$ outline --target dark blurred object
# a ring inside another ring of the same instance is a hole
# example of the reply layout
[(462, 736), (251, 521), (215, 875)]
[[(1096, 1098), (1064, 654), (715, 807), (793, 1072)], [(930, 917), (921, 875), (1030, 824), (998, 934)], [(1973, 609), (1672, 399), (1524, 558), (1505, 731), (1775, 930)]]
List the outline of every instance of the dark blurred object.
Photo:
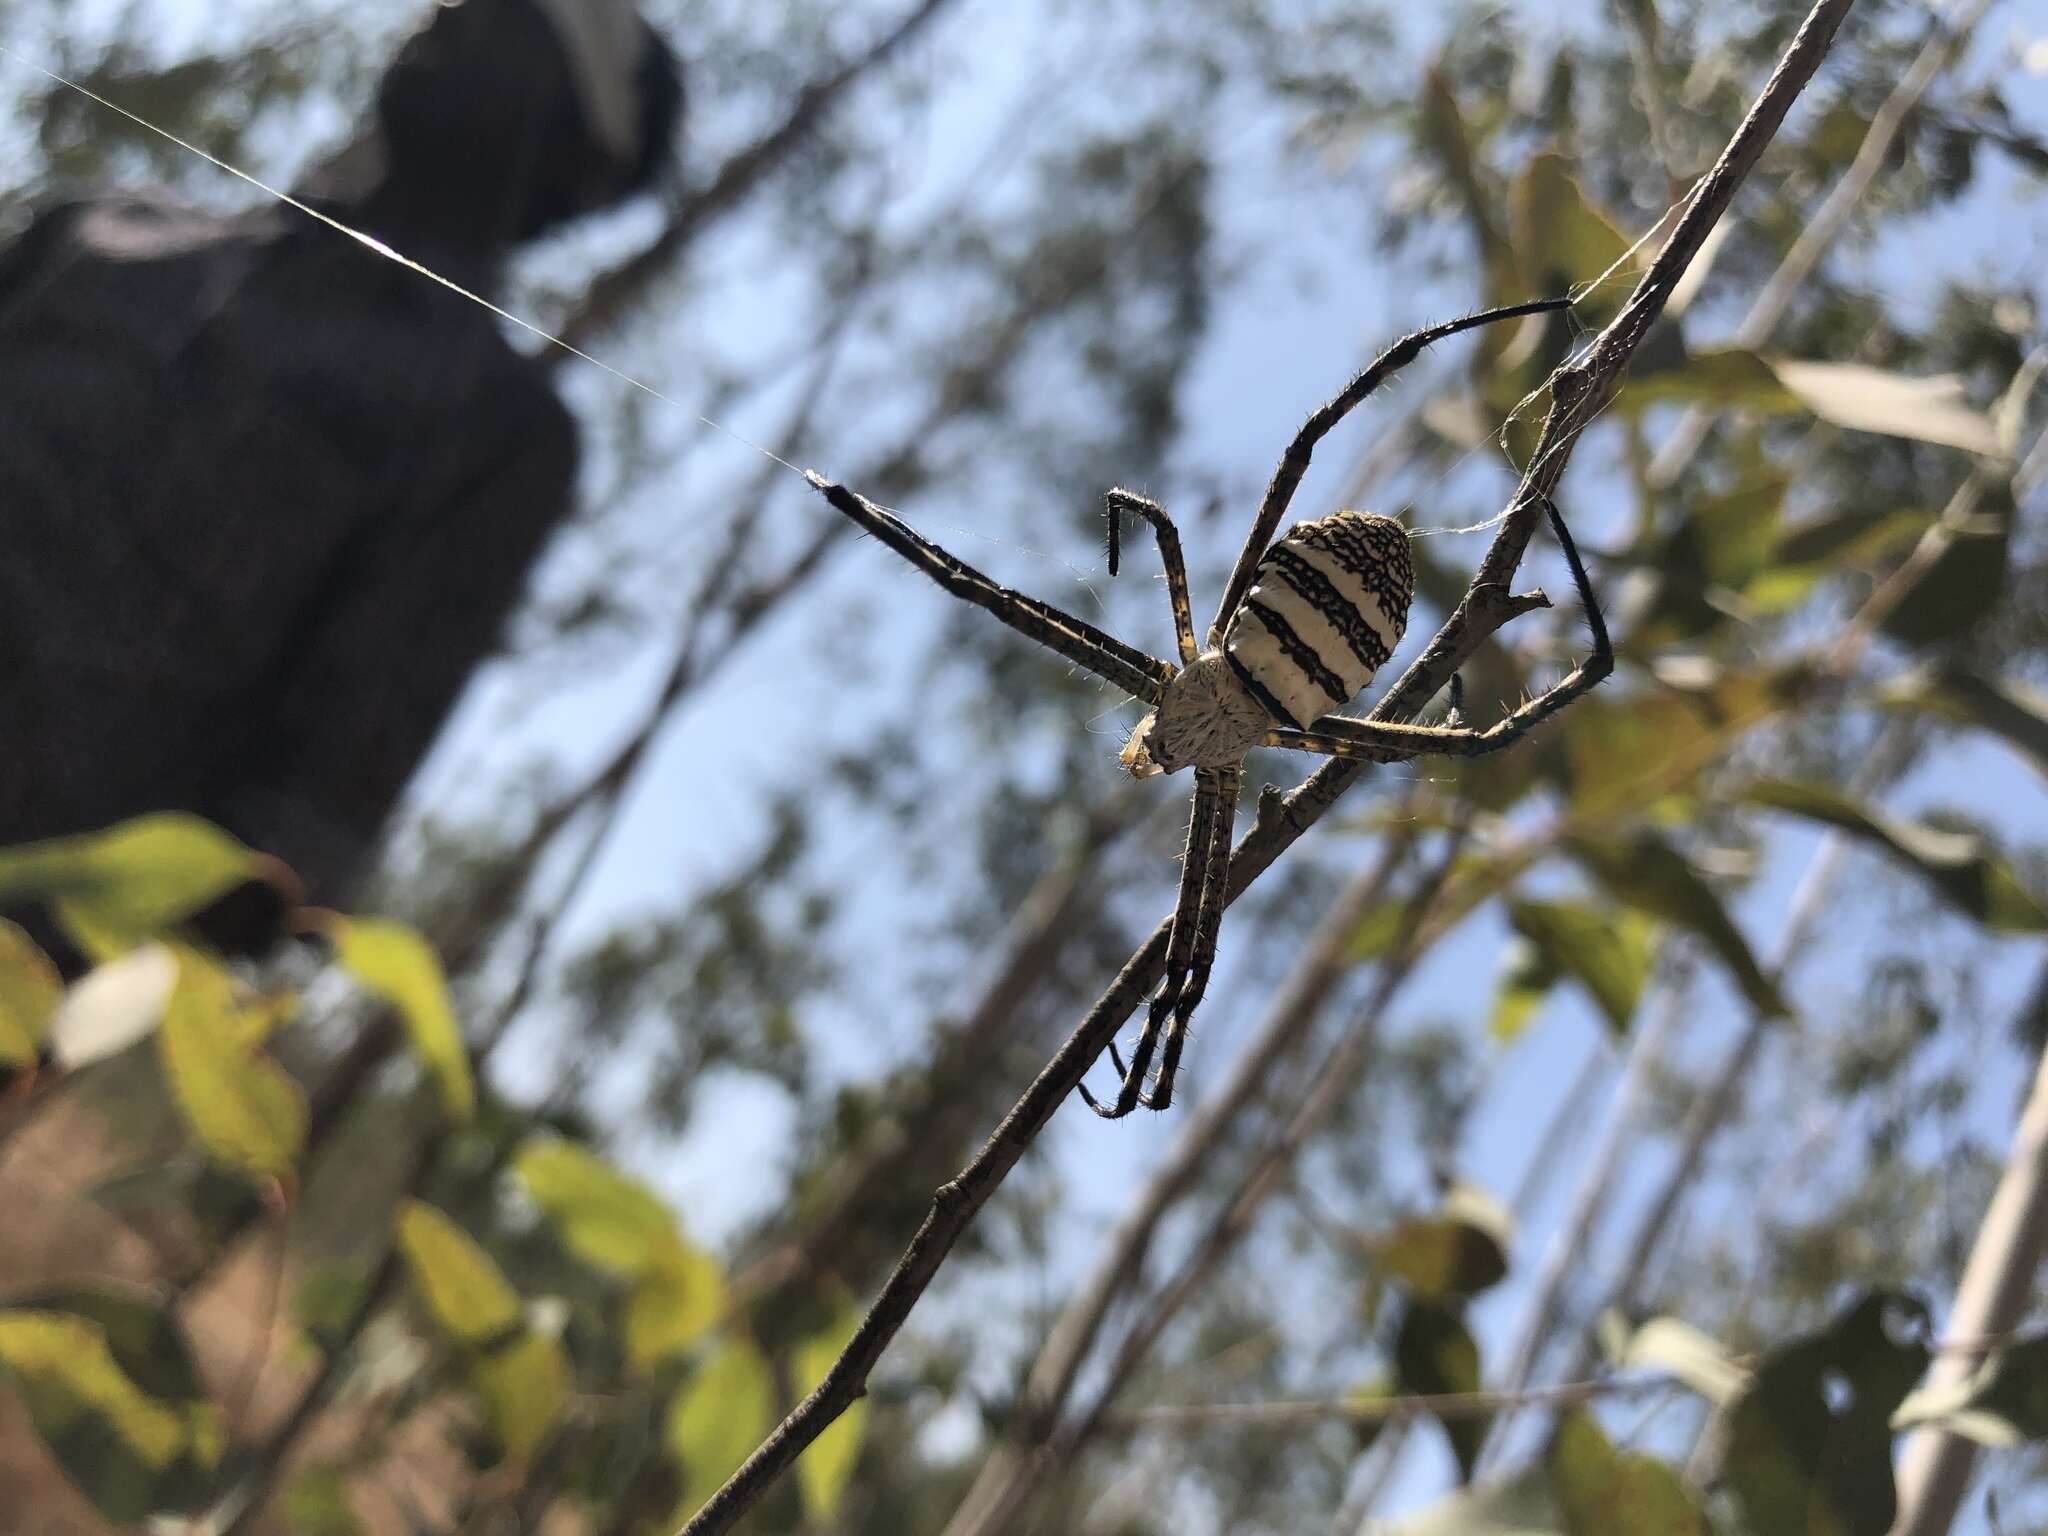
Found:
[[(120, 192), (49, 207), (0, 261), (0, 840), (0, 845), (93, 829), (148, 810), (189, 809), (295, 868), (313, 899), (339, 900), (471, 673), (490, 652), (550, 534), (571, 508), (578, 449), (575, 429), (539, 361), (515, 353), (489, 313), (297, 212), (278, 206), (226, 220), (151, 195)], [(469, 288), (489, 293), (515, 244), (649, 186), (669, 160), (682, 98), (675, 59), (623, 0), (468, 0), (438, 7), (382, 77), (371, 126), (300, 188), (304, 199)]]

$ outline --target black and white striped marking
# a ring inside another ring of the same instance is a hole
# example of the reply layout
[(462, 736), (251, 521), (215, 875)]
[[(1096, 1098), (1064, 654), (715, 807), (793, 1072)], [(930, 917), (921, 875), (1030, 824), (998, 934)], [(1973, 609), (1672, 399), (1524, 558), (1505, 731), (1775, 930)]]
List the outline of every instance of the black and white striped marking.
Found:
[(1298, 525), (1272, 547), (1256, 569), (1253, 584), (1229, 624), (1222, 647), (1234, 673), (1275, 718), (1299, 728), (1355, 699), (1390, 656), (1405, 631), (1415, 585), (1407, 532), (1398, 521), (1374, 514), (1343, 511)]

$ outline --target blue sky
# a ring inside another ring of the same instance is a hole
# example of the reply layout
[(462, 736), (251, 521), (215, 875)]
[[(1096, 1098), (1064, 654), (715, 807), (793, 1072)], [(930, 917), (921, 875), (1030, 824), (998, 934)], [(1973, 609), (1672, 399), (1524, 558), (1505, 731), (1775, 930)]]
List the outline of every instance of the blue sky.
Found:
[[(647, 768), (566, 940), (597, 932), (619, 913), (669, 901), (727, 869), (760, 822), (763, 787), (803, 772), (802, 743), (854, 738), (873, 700), (915, 686), (949, 600), (872, 544), (840, 550), (827, 579), (833, 593), (864, 592), (876, 626), (858, 642), (858, 671), (837, 663), (809, 605), (775, 620), (688, 706)], [(1278, 129), (1254, 122), (1225, 132), (1215, 207), (1231, 252), (1270, 253), (1274, 228), (1290, 231), (1284, 257), (1249, 261), (1217, 317), (1180, 398), (1187, 427), (1170, 479), (1187, 484), (1210, 475), (1252, 497), (1300, 418), (1388, 338), (1470, 304), (1472, 293), (1365, 281), (1322, 182), (1273, 170)], [(970, 0), (902, 68), (939, 71), (940, 92), (892, 168), (900, 202), (879, 217), (906, 219), (980, 164), (992, 134), (1011, 132), (1043, 43), (1037, 11)], [(533, 705), (502, 673), (482, 681), (419, 787), (419, 805), (479, 804), (493, 774), (548, 746), (569, 766), (600, 758), (666, 662), (658, 646)], [(2048, 214), (2001, 162), (1968, 203), (1893, 234), (1859, 262), (1868, 285), (1915, 313), (1944, 277), (1999, 273), (2040, 287), (2048, 266)], [(710, 1092), (681, 1147), (643, 1147), (643, 1167), (704, 1237), (730, 1234), (776, 1197), (772, 1171), (790, 1123), (779, 1094), (731, 1081)], [(1465, 1153), (1467, 1175), (1498, 1192), (1514, 1188), (1551, 1109), (1603, 1031), (1581, 1001), (1566, 991), (1500, 1063)], [(650, 348), (641, 337), (607, 339), (598, 354), (688, 403), (693, 347), (777, 356), (790, 338), (791, 307), (773, 279), (749, 280), (760, 246), (744, 227), (704, 245), (702, 284), (724, 295), (715, 316), (698, 309)], [(978, 1295), (1057, 1291), (1175, 1131), (1177, 1116), (1141, 1116), (1114, 1128), (1065, 1112), (1049, 1130), (1055, 1167), (1069, 1194), (1052, 1274), (977, 1278)], [(931, 913), (933, 895), (878, 882), (873, 832), (855, 828), (824, 854), (859, 891), (865, 936), (882, 947), (881, 968), (852, 1002), (809, 1021), (823, 1059), (850, 1076), (916, 1047), (923, 1010), (892, 1007), (886, 935)], [(967, 501), (904, 506), (906, 517), (1001, 578), (1092, 615), (1105, 600), (1099, 548), (1079, 534), (1055, 548), (1018, 540), (989, 507)], [(2014, 838), (2039, 842), (2048, 828), (2039, 779), (1988, 744), (1945, 753), (1891, 798), (1900, 812), (1970, 800)], [(657, 557), (684, 567), (700, 534), (677, 528), (677, 512), (744, 480), (757, 462), (744, 446), (712, 435), (614, 515), (617, 526), (658, 532)], [(1483, 1019), (1506, 931), (1488, 914), (1436, 950), (1388, 1025), (1423, 1017)], [(167, 58), (219, 31), (240, 35), (270, 12), (161, 0), (137, 9), (77, 6), (64, 13), (72, 41), (102, 37), (146, 14), (154, 49)], [(1800, 1001), (1822, 1010), (1852, 999), (1880, 914), (1855, 909), (1851, 926), (1819, 944), (1799, 974)], [(1257, 1021), (1256, 997), (1229, 1003), (1234, 929), (1225, 927), (1223, 972), (1186, 1066), (1190, 1097), (1223, 1073), (1235, 1041)], [(1817, 839), (1788, 829), (1740, 909), (1746, 930), (1765, 948)], [(554, 246), (531, 269), (557, 282), (645, 232), (645, 208)], [(1467, 521), (1507, 491), (1507, 465), (1464, 464), (1442, 516), (1420, 505), (1420, 525)], [(1370, 409), (1330, 441), (1296, 508), (1325, 510), (1342, 466), (1385, 418)], [(347, 113), (328, 107), (277, 129), (273, 162), (249, 170), (287, 177)], [(1986, 1012), (2007, 1018), (2036, 961), (2031, 946), (2006, 944), (1983, 977)], [(793, 545), (827, 509), (794, 486), (777, 496), (764, 537)], [(1569, 1170), (1521, 1228), (1516, 1261), (1532, 1271), (1576, 1175)], [(1602, 447), (1588, 452), (1573, 484), (1586, 542), (1602, 543)], [(1689, 1038), (1688, 1059), (1713, 1059), (1740, 1016), (1723, 991)], [(1976, 47), (1988, 65), (2024, 24), (2048, 33), (2048, 18), (2013, 5), (1995, 10)], [(413, 8), (390, 0), (365, 24), (359, 6), (302, 8), (304, 17), (348, 15), (347, 32), (393, 34)], [(564, 373), (566, 391), (596, 418), (620, 399), (611, 381), (580, 367)], [(2010, 102), (2022, 120), (2048, 124), (2048, 77), (2012, 72)], [(1191, 535), (1190, 564), (1214, 573), (1231, 554), (1230, 518)], [(1994, 1141), (2010, 1110), (2010, 1083), (1988, 1073), (1978, 1112)], [(1483, 1335), (1497, 1348), (1522, 1297), (1509, 1286), (1479, 1311)], [(1148, 611), (1120, 593), (1136, 642), (1164, 645), (1164, 602)], [(645, 402), (657, 439), (684, 440), (699, 430), (687, 411)], [(1441, 1485), (1445, 1465), (1434, 1453), (1414, 1458), (1401, 1493), (1413, 1498)], [(770, 435), (787, 394), (769, 396), (730, 424), (747, 435)], [(509, 1086), (538, 1092), (542, 1058), (512, 1050), (503, 1065)], [(1325, 832), (1300, 855), (1349, 862), (1368, 845)], [(809, 452), (827, 470), (858, 449), (827, 425)], [(1104, 721), (1098, 793), (1115, 782), (1113, 725), (1128, 709)], [(1030, 143), (1053, 142), (1067, 125), (1051, 113), (1024, 128)], [(1462, 537), (1438, 553), (1476, 560), (1484, 538)], [(40, 43), (0, 25), (0, 40), (35, 57)], [(1354, 793), (1353, 812), (1388, 792), (1372, 784)], [(600, 453), (589, 468), (594, 493), (610, 473)], [(570, 547), (551, 578), (560, 581), (582, 556)], [(1557, 593), (1562, 573), (1550, 563), (1534, 571)], [(1654, 1148), (1644, 1154), (1638, 1190), (1659, 1163)], [(1183, 783), (1161, 782), (1162, 799), (1184, 799)], [(0, 58), (0, 82), (20, 67)]]

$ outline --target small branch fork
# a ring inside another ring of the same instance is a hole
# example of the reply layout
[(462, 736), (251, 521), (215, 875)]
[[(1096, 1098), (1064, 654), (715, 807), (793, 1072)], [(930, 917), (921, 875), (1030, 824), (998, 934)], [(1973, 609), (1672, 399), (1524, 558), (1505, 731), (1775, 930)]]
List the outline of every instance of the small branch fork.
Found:
[[(1616, 319), (1600, 333), (1583, 358), (1553, 375), (1551, 402), (1533, 459), (1470, 587), (1437, 635), (1371, 714), (1375, 722), (1410, 722), (1484, 641), (1532, 601), (1514, 597), (1508, 588), (1547, 500), (1555, 494), (1577, 440), (1612, 395), (1633, 352), (1822, 59), (1854, 0), (1818, 0), (1716, 165), (1697, 186), (1665, 245)], [(971, 1221), (1163, 973), (1168, 929), (1163, 923), (1136, 952), (962, 1172), (937, 1190), (927, 1215), (853, 1336), (825, 1376), (685, 1526), (680, 1536), (717, 1536), (732, 1529), (828, 1425), (865, 1392), (867, 1377)], [(1361, 761), (1333, 760), (1290, 793), (1262, 800), (1255, 824), (1235, 849), (1227, 895), (1233, 900), (1320, 819), (1366, 769)]]

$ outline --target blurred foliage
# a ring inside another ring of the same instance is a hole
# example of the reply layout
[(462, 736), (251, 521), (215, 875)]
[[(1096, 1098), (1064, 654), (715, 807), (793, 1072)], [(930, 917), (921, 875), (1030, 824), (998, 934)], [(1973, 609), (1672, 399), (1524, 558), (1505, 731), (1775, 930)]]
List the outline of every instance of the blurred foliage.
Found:
[[(1168, 901), (1180, 826), (1111, 807), (1113, 699), (823, 522), (801, 486), (609, 380), (576, 376), (593, 504), (550, 562), (461, 762), (429, 790), (356, 916), (302, 910), (291, 874), (223, 831), (172, 813), (0, 854), (0, 1220), (51, 1237), (4, 1268), (0, 1372), (46, 1458), (57, 1492), (113, 1525), (258, 1501), (249, 1530), (656, 1532), (698, 1505), (828, 1368), (929, 1203)], [(1284, 1171), (1288, 1211), (1249, 1222), (1114, 1385), (1115, 1404), (1461, 1394), (1498, 1384), (1498, 1314), (1530, 1293), (1543, 1193), (1481, 1194), (1466, 1169), (1538, 1186), (1591, 1111), (1537, 1068), (1583, 1049), (1596, 1087), (1666, 999), (1682, 1016), (1625, 1171), (1638, 1195), (1742, 1018), (1775, 1020), (1680, 1234), (1608, 1325), (1602, 1386), (1653, 1384), (1698, 1412), (1641, 1418), (1597, 1395), (1483, 1457), (1490, 1415), (1446, 1412), (1424, 1439), (1463, 1487), (1400, 1531), (1859, 1536), (1888, 1524), (1894, 1434), (1937, 1421), (1980, 1440), (2013, 1531), (2044, 1512), (2041, 1317), (1946, 1395), (1909, 1395), (1927, 1361), (1926, 1297), (1951, 1295), (2048, 1019), (2038, 964), (2048, 843), (2032, 792), (2048, 769), (2048, 545), (2040, 527), (2042, 294), (1984, 246), (2040, 208), (2039, 83), (1989, 36), (1941, 76), (1766, 345), (1729, 334), (1848, 165), (1926, 35), (1919, 8), (1866, 0), (1632, 373), (1561, 498), (1607, 595), (1623, 665), (1611, 683), (1510, 753), (1370, 786), (1234, 910), (1178, 1132), (1266, 1007), (1334, 893), (1396, 827), (1425, 851), (1464, 838), (1420, 932), (1419, 996), (1385, 1006), (1371, 1053)], [(1156, 650), (1167, 634), (1155, 582), (1092, 582), (1101, 489), (1132, 483), (1176, 507), (1199, 593), (1214, 591), (1283, 434), (1336, 383), (1297, 361), (1300, 290), (1351, 355), (1433, 314), (1594, 284), (1556, 323), (1498, 332), (1391, 391), (1376, 440), (1332, 439), (1298, 510), (1344, 492), (1446, 527), (1491, 515), (1541, 416), (1543, 379), (1627, 294), (1647, 234), (1721, 148), (1798, 15), (1782, 5), (1632, 0), (1554, 23), (1528, 8), (1458, 5), (1427, 25), (1359, 6), (1020, 7), (996, 50), (947, 17), (645, 292), (598, 355), (798, 462), (825, 464), (968, 557)], [(752, 1519), (758, 1531), (941, 1530), (997, 1443), (1031, 1429), (1022, 1384), (1072, 1278), (1165, 1145), (1056, 1116), (849, 1413)], [(32, 3), (0, 35), (62, 41), (73, 77), (279, 185), (356, 106), (402, 18), (331, 9), (138, 48)], [(1319, 1530), (1401, 1437), (1340, 1415), (1307, 1431), (1097, 1430), (1026, 1490), (1036, 1528), (1114, 1532)], [(689, 61), (693, 182), (890, 19), (883, 9), (717, 4), (651, 8)], [(0, 221), (77, 182), (142, 178), (218, 201), (214, 173), (47, 82), (24, 85)], [(1121, 1282), (1093, 1382), (1317, 1079), (1299, 1053), (1215, 1136), (1150, 1257)], [(1585, 644), (1568, 611), (1515, 623), (1466, 665), (1467, 713), (1484, 724)], [(1406, 867), (1357, 918), (1311, 1043), (1328, 1046), (1395, 952), (1416, 888)], [(557, 321), (638, 232), (629, 222), (521, 265), (512, 306)], [(1781, 943), (1790, 877), (1826, 832), (1852, 850), (1797, 976)], [(284, 914), (262, 948), (223, 945), (211, 916), (252, 885)], [(1464, 590), (1472, 544), (1418, 541), (1425, 610)], [(1655, 453), (1685, 410), (1711, 412), (1697, 451), (1673, 471)], [(1566, 1255), (1580, 1330), (1613, 1253)], [(632, 689), (682, 648), (685, 682), (641, 715)], [(791, 380), (814, 363), (827, 383), (809, 417), (785, 417)], [(613, 741), (650, 743), (607, 777)], [(732, 1194), (706, 1222), (686, 1192)]]

